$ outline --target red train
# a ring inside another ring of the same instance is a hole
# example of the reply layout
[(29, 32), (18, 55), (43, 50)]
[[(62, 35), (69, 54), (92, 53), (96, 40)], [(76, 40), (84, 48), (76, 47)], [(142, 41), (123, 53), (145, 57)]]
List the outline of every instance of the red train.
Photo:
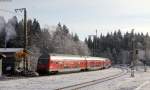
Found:
[(111, 62), (108, 58), (96, 57), (84, 56), (68, 55), (52, 54), (44, 54), (40, 56), (38, 61), (37, 70), (40, 73), (54, 73), (61, 72), (76, 71), (94, 70), (99, 69), (107, 68), (111, 66)]

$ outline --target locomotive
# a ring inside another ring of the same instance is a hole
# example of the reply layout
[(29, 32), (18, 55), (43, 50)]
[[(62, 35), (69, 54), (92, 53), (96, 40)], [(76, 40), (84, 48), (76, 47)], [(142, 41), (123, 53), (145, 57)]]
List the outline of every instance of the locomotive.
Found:
[(78, 71), (95, 70), (101, 69), (108, 68), (111, 66), (111, 60), (107, 59), (109, 58), (96, 57), (86, 56), (70, 55), (54, 54), (44, 54), (40, 56), (38, 60), (37, 68), (37, 72), (40, 74), (47, 73), (54, 73), (52, 74), (59, 72), (63, 72)]

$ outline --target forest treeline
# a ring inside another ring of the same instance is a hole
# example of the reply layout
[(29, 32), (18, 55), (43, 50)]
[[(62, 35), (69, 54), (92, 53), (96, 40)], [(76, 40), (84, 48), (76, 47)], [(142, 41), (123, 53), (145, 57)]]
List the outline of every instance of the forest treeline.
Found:
[[(32, 19), (28, 20), (27, 21), (27, 33), (28, 33), (27, 37), (27, 41), (28, 45), (27, 46), (28, 50), (35, 51), (35, 52), (38, 51), (41, 53), (52, 53), (65, 54), (84, 55), (89, 55), (90, 53), (88, 48), (86, 44), (82, 41), (81, 41), (76, 33), (71, 33), (69, 29), (66, 25), (61, 25), (63, 24), (59, 23), (53, 29), (45, 28), (41, 28), (40, 24), (37, 19), (30, 20)], [(18, 22), (17, 17), (14, 16), (8, 20), (8, 22), (5, 21), (4, 17), (0, 17), (0, 48), (23, 48), (24, 44), (24, 37), (23, 20), (19, 21)]]
[[(150, 42), (150, 38), (147, 32), (146, 34), (140, 33), (136, 33), (135, 34), (134, 29), (132, 29), (131, 32), (122, 33), (121, 30), (115, 31), (110, 33), (109, 31), (106, 36), (101, 34), (100, 36), (95, 36), (93, 37), (89, 36), (89, 37), (85, 39), (85, 41), (87, 44), (92, 53), (93, 56), (98, 56), (107, 57), (111, 59), (112, 61), (113, 59), (113, 63), (122, 63), (123, 57), (125, 57), (131, 55), (130, 52), (134, 51), (133, 50), (133, 45), (136, 50), (142, 50), (149, 49), (150, 47), (149, 47), (150, 45), (149, 40)], [(130, 63), (131, 60), (127, 60), (130, 61), (127, 63)], [(130, 59), (129, 57), (128, 59)], [(125, 52), (127, 53), (124, 53)]]
[[(147, 34), (140, 33), (136, 33), (135, 34), (134, 29), (130, 32), (122, 33), (121, 30), (116, 31), (112, 32), (108, 32), (107, 35), (103, 35), (103, 34), (95, 36), (90, 36), (86, 38), (85, 37), (85, 41), (81, 41), (76, 33), (72, 33), (67, 26), (60, 23), (59, 23), (53, 28), (41, 28), (40, 24), (37, 19), (30, 20), (27, 20), (27, 27), (28, 37), (27, 35), (28, 43), (28, 47), (27, 45), (28, 50), (30, 50), (34, 52), (45, 53), (51, 53), (66, 54), (81, 55), (85, 55), (98, 56), (110, 58), (113, 62), (114, 63), (122, 63), (122, 57), (126, 57), (126, 55), (122, 56), (123, 52), (128, 52), (129, 54), (132, 50), (132, 45), (134, 41), (135, 47), (137, 49), (144, 50), (145, 48), (149, 49), (150, 43), (149, 44), (150, 38), (150, 37), (147, 32)], [(4, 18), (0, 16), (0, 48), (6, 48), (4, 47), (11, 48), (23, 48), (24, 42), (23, 20), (18, 21), (16, 16), (15, 18), (15, 16), (11, 18), (6, 22)]]

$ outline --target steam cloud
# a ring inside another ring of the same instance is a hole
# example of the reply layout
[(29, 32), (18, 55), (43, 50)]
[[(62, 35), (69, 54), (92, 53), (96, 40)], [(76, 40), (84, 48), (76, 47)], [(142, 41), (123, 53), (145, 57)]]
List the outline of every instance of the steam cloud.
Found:
[(17, 18), (16, 17), (12, 17), (14, 18), (9, 19), (7, 24), (6, 25), (5, 30), (6, 34), (5, 38), (7, 42), (11, 39), (14, 39), (12, 38), (16, 37), (16, 35), (15, 26), (17, 22)]
[(0, 33), (2, 33), (5, 29), (5, 23), (6, 25), (4, 17), (0, 16)]
[(0, 16), (0, 33), (5, 32), (5, 39), (7, 43), (10, 39), (12, 39), (16, 37), (16, 33), (15, 26), (17, 23), (17, 18), (15, 16), (8, 20), (8, 21), (6, 24), (4, 17)]

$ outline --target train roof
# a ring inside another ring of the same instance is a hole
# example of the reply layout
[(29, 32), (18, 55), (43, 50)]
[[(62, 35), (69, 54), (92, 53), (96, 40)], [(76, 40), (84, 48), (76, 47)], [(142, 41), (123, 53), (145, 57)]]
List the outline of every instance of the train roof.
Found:
[(58, 56), (71, 57), (85, 57), (81, 55), (77, 55), (65, 54), (57, 54), (53, 53), (48, 55), (53, 56)]
[(86, 56), (86, 59), (89, 60), (110, 60), (108, 58), (100, 57), (96, 57)]
[(85, 57), (77, 55), (57, 55), (59, 54), (55, 55), (57, 54), (53, 55), (55, 54), (51, 55), (51, 59), (58, 60), (85, 60)]
[(42, 58), (47, 57), (49, 57), (50, 55), (51, 59), (60, 60), (62, 59), (67, 60), (85, 60), (86, 57), (86, 60), (110, 60), (108, 58), (100, 57), (84, 56), (80, 55), (74, 55), (62, 54), (58, 54), (52, 53), (50, 54), (49, 53), (41, 55), (45, 57)]
[(85, 60), (85, 58), (88, 60), (110, 60), (108, 58), (98, 57), (87, 56), (75, 55), (59, 54), (50, 54), (51, 58), (56, 59), (66, 59), (70, 60), (68, 59), (76, 60), (74, 59), (79, 60)]
[(103, 59), (107, 59), (109, 58), (101, 57), (97, 57), (89, 56), (77, 55), (65, 54), (58, 54), (52, 53), (48, 55), (53, 56), (62, 56), (75, 57), (80, 57), (93, 58), (99, 58)]

